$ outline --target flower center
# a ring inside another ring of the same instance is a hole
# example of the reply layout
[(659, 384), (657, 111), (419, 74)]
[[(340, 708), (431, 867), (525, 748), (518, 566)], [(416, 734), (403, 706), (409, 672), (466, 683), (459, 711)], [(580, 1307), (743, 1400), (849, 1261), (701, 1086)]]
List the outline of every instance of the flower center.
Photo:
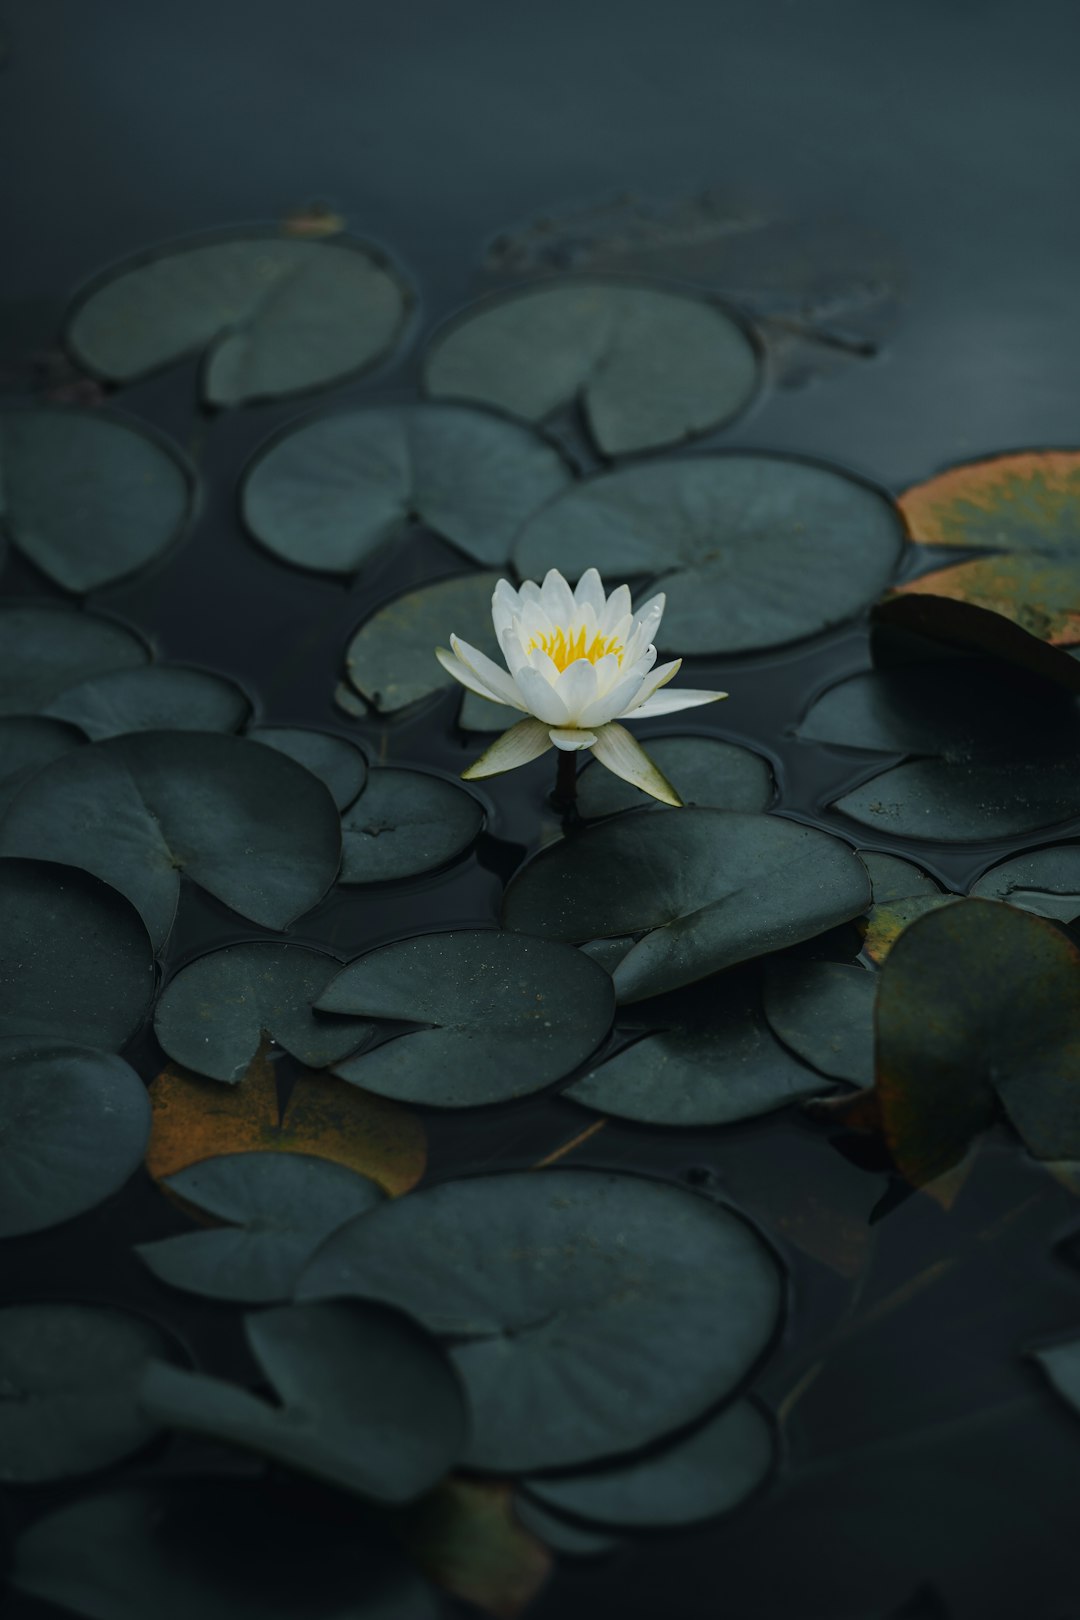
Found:
[(534, 635), (525, 651), (530, 652), (539, 648), (548, 654), (560, 672), (564, 671), (570, 663), (583, 659), (594, 665), (604, 656), (613, 654), (621, 666), (624, 648), (616, 636), (604, 637), (597, 633), (587, 646), (585, 627), (566, 630), (560, 626), (547, 633)]

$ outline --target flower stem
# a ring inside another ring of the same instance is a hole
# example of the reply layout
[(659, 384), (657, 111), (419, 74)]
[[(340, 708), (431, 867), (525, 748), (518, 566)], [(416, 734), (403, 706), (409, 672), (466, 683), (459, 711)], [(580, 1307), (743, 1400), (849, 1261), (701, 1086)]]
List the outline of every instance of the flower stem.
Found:
[(578, 820), (577, 803), (577, 786), (578, 766), (577, 751), (559, 750), (555, 786), (551, 796), (552, 805), (562, 813), (565, 822)]

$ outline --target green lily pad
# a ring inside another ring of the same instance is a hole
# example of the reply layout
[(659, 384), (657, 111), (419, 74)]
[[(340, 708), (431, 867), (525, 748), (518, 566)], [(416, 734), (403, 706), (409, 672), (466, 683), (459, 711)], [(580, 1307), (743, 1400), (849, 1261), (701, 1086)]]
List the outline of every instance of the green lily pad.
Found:
[(199, 669), (165, 665), (153, 665), (100, 675), (68, 688), (43, 711), (46, 715), (78, 727), (92, 742), (133, 732), (165, 730), (232, 732), (240, 730), (251, 714), (251, 703), (240, 687), (230, 680)]
[(276, 749), (292, 758), (322, 780), (329, 790), (339, 811), (351, 804), (363, 787), (367, 777), (367, 763), (363, 752), (354, 744), (331, 733), (300, 727), (260, 727), (251, 728), (246, 734), (248, 739)]
[(466, 789), (425, 772), (381, 766), (371, 771), (364, 791), (342, 818), (343, 855), (340, 881), (345, 884), (381, 882), (436, 870), (461, 854), (473, 843), (484, 822), (484, 810)]
[(193, 502), (193, 478), (172, 446), (143, 427), (97, 410), (39, 406), (0, 413), (0, 515), (13, 542), (46, 576), (69, 591), (85, 593), (116, 582), (160, 556), (188, 525)]
[(520, 1492), (514, 1498), (514, 1514), (522, 1527), (560, 1555), (568, 1557), (593, 1557), (610, 1551), (619, 1545), (618, 1536), (588, 1528), (562, 1518)]
[(143, 1408), (159, 1424), (192, 1431), (247, 1448), (363, 1496), (392, 1503), (411, 1501), (433, 1486), (455, 1463), (465, 1444), (467, 1418), (462, 1388), (444, 1352), (423, 1330), (399, 1314), (345, 1300), (274, 1308), (246, 1316), (245, 1331), (253, 1356), (278, 1397), (278, 1405), (230, 1383), (157, 1361), (148, 1368), (139, 1391)]
[(307, 1154), (272, 1152), (241, 1152), (205, 1159), (164, 1180), (164, 1185), (184, 1202), (227, 1224), (136, 1246), (136, 1252), (159, 1279), (192, 1293), (251, 1304), (289, 1300), (302, 1269), (323, 1240), (346, 1221), (382, 1202), (383, 1193), (374, 1182), (340, 1165)]
[(638, 812), (600, 824), (548, 847), (521, 869), (506, 891), (503, 916), (506, 927), (555, 939), (579, 942), (627, 934), (644, 935), (615, 970), (614, 981), (619, 1002), (639, 1001), (821, 933), (864, 912), (871, 898), (868, 873), (848, 846), (822, 832), (778, 817), (700, 808), (686, 808), (673, 818)]
[(210, 952), (180, 970), (169, 983), (155, 1010), (155, 1034), (167, 1055), (193, 1071), (230, 1084), (243, 1080), (265, 1034), (305, 1065), (320, 1069), (355, 1050), (370, 1034), (370, 1025), (361, 1020), (323, 1017), (312, 1012), (312, 1004), (340, 970), (341, 960), (329, 953), (276, 941), (252, 941)]
[(515, 567), (523, 577), (538, 579), (552, 566), (575, 580), (588, 565), (614, 580), (637, 578), (667, 593), (667, 606), (658, 635), (662, 647), (678, 655), (746, 652), (779, 646), (808, 637), (856, 616), (882, 591), (900, 555), (901, 527), (895, 511), (878, 492), (835, 469), (766, 454), (721, 454), (643, 463), (584, 481), (540, 511), (524, 528), (515, 550)]
[(1080, 780), (1077, 776), (1075, 752), (1051, 756), (1035, 754), (964, 765), (941, 760), (913, 760), (886, 771), (836, 801), (834, 808), (854, 821), (889, 836), (948, 843), (973, 843), (1010, 838), (1073, 820), (1080, 815)]
[(1080, 845), (1059, 845), (1017, 856), (992, 868), (973, 884), (970, 891), (972, 896), (998, 900), (1040, 916), (1068, 923), (1080, 916)]
[(158, 1426), (139, 1409), (135, 1394), (141, 1372), (151, 1358), (168, 1355), (168, 1343), (158, 1329), (144, 1319), (112, 1307), (44, 1302), (0, 1307), (0, 1361), (3, 1397), (0, 1401), (0, 1482), (7, 1484), (39, 1484), (93, 1472), (126, 1457), (153, 1438)]
[(434, 655), (434, 647), (447, 644), (453, 632), (491, 657), (500, 657), (491, 617), (491, 596), (500, 575), (493, 573), (474, 573), (435, 582), (390, 601), (363, 622), (350, 641), (345, 655), (349, 680), (365, 700), (380, 713), (392, 713), (457, 682), (442, 669)]
[(0, 828), (0, 853), (57, 858), (94, 873), (129, 897), (140, 913), (157, 948), (165, 941), (174, 920), (182, 871), (234, 911), (269, 928), (283, 929), (318, 902), (334, 880), (340, 860), (340, 820), (328, 790), (313, 775), (280, 753), (239, 738), (208, 733), (144, 732), (108, 739), (57, 760), (34, 776), (11, 806)]
[(1031, 1354), (1039, 1363), (1052, 1386), (1076, 1414), (1080, 1416), (1080, 1338), (1032, 1350)]
[(873, 851), (858, 850), (857, 854), (870, 875), (874, 905), (881, 905), (917, 896), (937, 895), (941, 891), (935, 880), (917, 866), (898, 857)]
[(640, 1017), (650, 1020), (645, 1034), (570, 1086), (563, 1094), (598, 1112), (645, 1123), (672, 1126), (722, 1125), (768, 1112), (821, 1090), (821, 1078), (794, 1058), (771, 1034), (761, 1009), (757, 974), (753, 971), (729, 974), (638, 1007)]
[[(376, 1542), (350, 1519), (327, 1514), (323, 1502), (308, 1504), (293, 1491), (252, 1490), (250, 1482), (202, 1479), (132, 1486), (85, 1496), (35, 1521), (17, 1541), (11, 1582), (17, 1590), (90, 1620), (143, 1620), (150, 1614), (174, 1620), (336, 1620), (437, 1620), (441, 1612), (421, 1577), (401, 1561), (385, 1534)], [(300, 1548), (302, 1556), (279, 1555)]]
[(772, 1424), (753, 1402), (741, 1399), (688, 1435), (645, 1458), (583, 1473), (528, 1479), (527, 1490), (548, 1508), (571, 1513), (583, 1519), (622, 1528), (669, 1527), (694, 1523), (731, 1511), (763, 1484), (776, 1462), (776, 1447)]
[(319, 1250), (300, 1283), (301, 1297), (352, 1296), (394, 1304), (451, 1341), (451, 1356), (467, 1388), (472, 1415), (469, 1466), (512, 1473), (568, 1467), (639, 1448), (701, 1415), (737, 1387), (769, 1343), (783, 1306), (783, 1284), (775, 1259), (751, 1228), (729, 1211), (674, 1185), (609, 1173), (546, 1169), (454, 1181), (390, 1202), (344, 1227)]
[(580, 398), (591, 435), (604, 455), (624, 454), (680, 442), (729, 421), (746, 407), (758, 384), (758, 363), (754, 348), (740, 325), (711, 301), (624, 281), (564, 279), (489, 298), (435, 337), (424, 362), (427, 393), (488, 403), (530, 421), (539, 421)]
[(887, 1139), (901, 1172), (916, 1185), (926, 1183), (959, 1161), (976, 1135), (996, 1120), (999, 1103), (1033, 1155), (1047, 1160), (1080, 1158), (1080, 951), (1054, 924), (1028, 913), (987, 900), (960, 900), (919, 919), (906, 929), (889, 954), (880, 973), (877, 1009), (877, 1092)]
[(0, 1238), (48, 1229), (92, 1209), (121, 1188), (140, 1166), (150, 1133), (151, 1109), (144, 1084), (126, 1062), (111, 1054), (49, 1040), (35, 1042), (8, 1038), (0, 1041), (0, 1138), (4, 1147), (4, 1176), (0, 1188)]
[(0, 717), (0, 817), (33, 774), (44, 765), (81, 745), (84, 739), (76, 729), (59, 721), (33, 716)]
[(568, 487), (572, 476), (553, 446), (522, 426), (468, 407), (416, 404), (362, 409), (314, 418), (288, 431), (260, 456), (243, 483), (244, 521), (258, 540), (274, 555), (305, 568), (336, 573), (354, 573), (382, 546), (422, 522), (475, 561), (489, 566), (507, 562), (517, 530), (540, 506)]
[(132, 669), (150, 662), (150, 647), (133, 631), (112, 619), (70, 607), (33, 601), (0, 605), (0, 715), (34, 715), (76, 682), (113, 670)]
[(780, 960), (770, 963), (766, 969), (764, 1003), (766, 1016), (774, 1034), (804, 1061), (826, 1076), (862, 1086), (874, 1083), (874, 1008), (877, 986), (876, 976), (864, 968), (829, 962), (804, 962)]
[(217, 237), (130, 261), (90, 288), (69, 318), (66, 341), (81, 366), (116, 383), (130, 382), (174, 364), (190, 355), (203, 353), (202, 396), (209, 405), (226, 406), (279, 397), (327, 385), (376, 364), (398, 343), (410, 300), (398, 276), (375, 250), (337, 237), (333, 242), (312, 242), (267, 235), (246, 234), (232, 239)]
[(536, 1091), (563, 1077), (589, 1056), (609, 1031), (614, 1008), (610, 976), (581, 953), (561, 944), (490, 930), (457, 930), (400, 940), (367, 953), (342, 970), (317, 1001), (316, 1010), (373, 1019), (405, 1020), (425, 1026), (333, 1066), (336, 1074), (379, 1095), (441, 1107), (466, 1107), (503, 1101)]
[(137, 1030), (146, 1015), (156, 987), (153, 954), (148, 934), (136, 911), (121, 894), (85, 871), (51, 862), (0, 858), (0, 984), (3, 988), (0, 1037), (67, 1042), (119, 1051)]
[[(667, 735), (643, 740), (650, 757), (675, 786), (685, 805), (701, 805), (742, 812), (765, 811), (775, 799), (775, 784), (769, 762), (745, 747), (706, 736)], [(633, 808), (666, 808), (594, 761), (580, 773), (578, 792), (580, 810), (589, 819)]]

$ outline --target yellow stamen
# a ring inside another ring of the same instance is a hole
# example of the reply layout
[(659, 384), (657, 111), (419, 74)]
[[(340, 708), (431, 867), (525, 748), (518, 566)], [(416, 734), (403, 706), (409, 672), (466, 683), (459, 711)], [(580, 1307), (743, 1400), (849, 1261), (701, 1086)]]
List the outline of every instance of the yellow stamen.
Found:
[(590, 644), (586, 645), (586, 628), (582, 626), (575, 630), (558, 627), (550, 633), (535, 635), (530, 641), (526, 650), (530, 652), (538, 648), (546, 651), (561, 673), (570, 663), (583, 659), (595, 665), (601, 658), (610, 654), (615, 656), (621, 666), (624, 650), (622, 643), (614, 636), (604, 637), (597, 633)]

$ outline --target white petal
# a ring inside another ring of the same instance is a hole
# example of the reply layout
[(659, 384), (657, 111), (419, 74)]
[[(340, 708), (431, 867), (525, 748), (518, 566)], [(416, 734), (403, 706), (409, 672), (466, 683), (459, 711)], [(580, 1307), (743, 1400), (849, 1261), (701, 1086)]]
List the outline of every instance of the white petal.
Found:
[(598, 660), (593, 667), (595, 672), (596, 680), (596, 690), (598, 695), (610, 690), (624, 678), (624, 672), (619, 659), (615, 654), (606, 654)]
[(528, 666), (538, 673), (550, 686), (554, 687), (559, 679), (560, 671), (551, 656), (542, 648), (533, 649), (527, 656)]
[(589, 730), (580, 728), (554, 728), (549, 733), (550, 738), (557, 748), (564, 751), (578, 751), (593, 746), (597, 740), (597, 734)]
[(599, 693), (594, 701), (580, 711), (578, 718), (580, 724), (588, 726), (602, 725), (623, 715), (635, 700), (645, 678), (644, 671), (639, 670), (629, 674), (605, 692)]
[(521, 612), (521, 601), (518, 593), (506, 579), (498, 581), (492, 596), (492, 618), (497, 637), (512, 625), (514, 618)]
[(624, 642), (623, 659), (624, 667), (632, 666), (643, 660), (645, 669), (651, 668), (656, 659), (656, 646), (651, 642), (648, 627), (637, 627)]
[(649, 599), (636, 610), (636, 617), (639, 623), (655, 621), (654, 629), (659, 622), (663, 614), (666, 603), (666, 595), (663, 591)]
[(484, 683), (498, 700), (519, 708), (525, 708), (520, 700), (511, 676), (484, 653), (452, 634), (451, 646), (458, 657), (478, 679)]
[(605, 595), (600, 575), (596, 567), (590, 567), (581, 577), (574, 592), (574, 600), (579, 613), (587, 605), (591, 607), (598, 623), (603, 616), (605, 609)]
[(549, 750), (552, 746), (547, 727), (531, 717), (519, 722), (498, 737), (489, 747), (461, 776), (466, 781), (501, 773), (529, 763)]
[(606, 636), (612, 634), (622, 619), (631, 617), (632, 611), (631, 594), (628, 585), (622, 584), (615, 589), (607, 599), (604, 609), (600, 616), (601, 633)]
[(541, 587), (541, 599), (544, 609), (553, 620), (567, 626), (575, 615), (573, 594), (564, 576), (557, 569), (550, 569), (546, 576)]
[(676, 807), (681, 806), (682, 802), (677, 793), (629, 731), (613, 722), (599, 729), (593, 748), (594, 757), (615, 774), (660, 801)]
[(569, 664), (557, 679), (554, 689), (566, 706), (570, 723), (577, 726), (581, 714), (597, 695), (597, 685), (595, 667), (585, 659), (577, 659)]
[(676, 689), (658, 693), (635, 707), (625, 718), (635, 719), (670, 714), (680, 710), (724, 699), (729, 695), (724, 692), (712, 692), (688, 689)]
[(633, 703), (624, 713), (636, 712), (639, 706), (652, 696), (654, 692), (671, 681), (681, 668), (682, 660), (678, 659), (655, 667), (644, 681), (638, 694)]
[(494, 696), (490, 689), (474, 675), (462, 661), (448, 649), (436, 647), (435, 656), (446, 672), (467, 689), (487, 699), (494, 700)]
[(527, 665), (520, 670), (515, 678), (517, 689), (529, 713), (550, 726), (565, 726), (569, 719), (565, 704), (542, 674)]
[(541, 600), (541, 588), (536, 582), (529, 580), (522, 583), (518, 593), (523, 608), (527, 604), (538, 605)]
[(511, 627), (499, 633), (498, 637), (501, 649), (508, 668), (512, 676), (515, 678), (520, 668), (528, 664), (529, 660), (522, 643), (520, 637), (515, 628)]

